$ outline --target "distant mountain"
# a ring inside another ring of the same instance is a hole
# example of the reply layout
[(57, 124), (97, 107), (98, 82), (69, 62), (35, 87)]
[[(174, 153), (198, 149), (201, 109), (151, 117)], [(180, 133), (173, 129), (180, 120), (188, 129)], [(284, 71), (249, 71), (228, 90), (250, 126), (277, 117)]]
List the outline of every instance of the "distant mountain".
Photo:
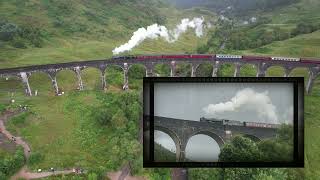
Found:
[(231, 11), (237, 14), (242, 13), (246, 13), (246, 11), (257, 10), (271, 10), (280, 6), (285, 6), (294, 3), (298, 2), (300, 0), (173, 0), (172, 3), (178, 7), (183, 8), (190, 8), (196, 6), (200, 6), (215, 10), (216, 11), (223, 11), (221, 12)]

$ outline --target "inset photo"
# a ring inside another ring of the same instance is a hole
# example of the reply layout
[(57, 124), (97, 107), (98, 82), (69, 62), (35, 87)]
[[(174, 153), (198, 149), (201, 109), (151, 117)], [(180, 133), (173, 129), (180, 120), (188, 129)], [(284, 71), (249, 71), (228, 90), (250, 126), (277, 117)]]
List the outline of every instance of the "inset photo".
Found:
[(262, 163), (266, 162), (273, 163), (275, 162), (286, 163), (294, 162), (295, 147), (294, 140), (295, 136), (294, 129), (294, 109), (295, 105), (294, 94), (294, 84), (290, 82), (286, 83), (258, 82), (260, 83), (245, 82), (241, 83), (205, 82), (179, 82), (175, 83), (169, 82), (153, 83), (153, 111), (152, 120), (153, 128), (149, 128), (154, 132), (150, 137), (150, 148), (153, 143), (153, 149), (149, 148), (153, 153), (153, 162), (156, 163), (226, 163)]

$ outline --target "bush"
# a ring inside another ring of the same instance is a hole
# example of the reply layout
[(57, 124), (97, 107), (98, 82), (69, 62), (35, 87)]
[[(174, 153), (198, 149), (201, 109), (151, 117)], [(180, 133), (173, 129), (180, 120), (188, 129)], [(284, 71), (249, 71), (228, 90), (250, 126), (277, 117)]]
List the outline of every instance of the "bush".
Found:
[(54, 23), (54, 27), (61, 27), (65, 24), (64, 23), (63, 17), (57, 16), (54, 20), (53, 25)]
[(31, 153), (31, 154), (28, 160), (28, 164), (33, 165), (34, 165), (40, 162), (44, 159), (44, 156), (38, 152), (35, 152)]
[(320, 29), (319, 25), (315, 25), (311, 23), (302, 22), (298, 24), (295, 29), (292, 30), (292, 35), (295, 36), (302, 34), (312, 33), (313, 32), (319, 29)]
[(13, 117), (11, 121), (13, 125), (18, 125), (25, 124), (25, 122), (27, 118), (27, 116), (30, 114), (27, 112), (25, 112), (19, 115), (20, 116)]
[(15, 37), (11, 43), (13, 47), (18, 48), (24, 49), (27, 48), (27, 44), (26, 40), (21, 38), (22, 37)]
[(93, 173), (90, 173), (88, 176), (88, 180), (97, 180), (98, 178), (97, 174)]
[(6, 110), (6, 105), (2, 104), (0, 104), (0, 113)]
[(132, 79), (142, 79), (144, 76), (146, 72), (145, 73), (145, 68), (141, 65), (132, 65), (134, 66), (130, 67), (128, 74), (129, 78)]
[(27, 40), (33, 45), (36, 47), (42, 47), (43, 42), (41, 38), (42, 36), (41, 30), (40, 28), (33, 25), (26, 25), (22, 27), (22, 29), (19, 34), (21, 38), (23, 38)]
[(197, 53), (202, 54), (207, 53), (209, 49), (208, 45), (204, 44), (205, 45), (200, 45), (202, 46), (197, 47)]
[(94, 117), (94, 118), (98, 123), (100, 125), (104, 126), (109, 125), (110, 121), (111, 123), (112, 115), (113, 113), (109, 110), (111, 109), (105, 108), (94, 108), (94, 110), (92, 110), (92, 117)]
[(12, 157), (12, 155), (4, 157), (0, 157), (0, 179), (8, 179), (6, 178), (1, 178), (4, 177), (8, 177), (14, 173), (20, 168), (23, 166), (25, 160), (24, 155), (23, 149), (20, 146)]
[(14, 37), (18, 34), (20, 30), (18, 26), (16, 24), (12, 23), (4, 22), (0, 22), (0, 40), (7, 41), (13, 40)]

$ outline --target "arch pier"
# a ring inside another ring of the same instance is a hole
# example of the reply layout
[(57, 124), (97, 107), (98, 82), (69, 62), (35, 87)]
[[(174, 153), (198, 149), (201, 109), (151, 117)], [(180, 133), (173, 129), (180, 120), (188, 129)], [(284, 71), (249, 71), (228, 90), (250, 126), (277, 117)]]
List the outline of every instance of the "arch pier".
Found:
[(29, 81), (28, 79), (30, 75), (25, 72), (20, 72), (20, 75), (25, 88), (25, 92), (27, 96), (32, 96), (32, 92), (30, 86)]
[(170, 77), (175, 77), (176, 73), (176, 62), (175, 61), (171, 61), (170, 66)]
[(78, 66), (74, 68), (73, 69), (73, 70), (76, 74), (78, 81), (78, 88), (79, 90), (83, 90), (84, 88), (83, 82), (81, 76), (81, 70), (79, 66)]
[(240, 63), (235, 63), (235, 66), (234, 77), (239, 77), (240, 75), (240, 71), (242, 64)]
[(149, 77), (153, 77), (154, 75), (154, 65), (152, 64), (146, 64), (146, 75), (144, 76)]
[(320, 75), (320, 67), (312, 67), (314, 68), (309, 68), (309, 77), (306, 88), (306, 92), (309, 94), (310, 94), (315, 80), (317, 77), (318, 76)]

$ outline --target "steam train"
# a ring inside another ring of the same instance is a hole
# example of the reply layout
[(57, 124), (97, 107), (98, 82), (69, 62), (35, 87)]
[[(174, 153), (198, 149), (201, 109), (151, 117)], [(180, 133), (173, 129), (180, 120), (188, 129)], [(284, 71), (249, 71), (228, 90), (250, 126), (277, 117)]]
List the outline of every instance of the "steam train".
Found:
[(113, 56), (112, 59), (132, 59), (141, 60), (160, 59), (206, 59), (225, 60), (245, 60), (249, 61), (258, 60), (269, 61), (267, 60), (274, 61), (280, 61), (297, 62), (304, 61), (302, 60), (310, 61), (310, 60), (298, 58), (280, 57), (272, 57), (252, 56), (233, 55), (215, 54), (211, 54), (213, 55), (207, 54), (182, 54), (180, 55), (139, 55), (133, 56), (135, 55), (125, 56)]
[(280, 126), (277, 124), (269, 124), (265, 123), (249, 122), (244, 122), (232, 120), (220, 119), (211, 118), (213, 119), (207, 119), (203, 117), (201, 119), (200, 117), (200, 122), (206, 122), (218, 125), (239, 126), (249, 127), (262, 128), (277, 128)]

